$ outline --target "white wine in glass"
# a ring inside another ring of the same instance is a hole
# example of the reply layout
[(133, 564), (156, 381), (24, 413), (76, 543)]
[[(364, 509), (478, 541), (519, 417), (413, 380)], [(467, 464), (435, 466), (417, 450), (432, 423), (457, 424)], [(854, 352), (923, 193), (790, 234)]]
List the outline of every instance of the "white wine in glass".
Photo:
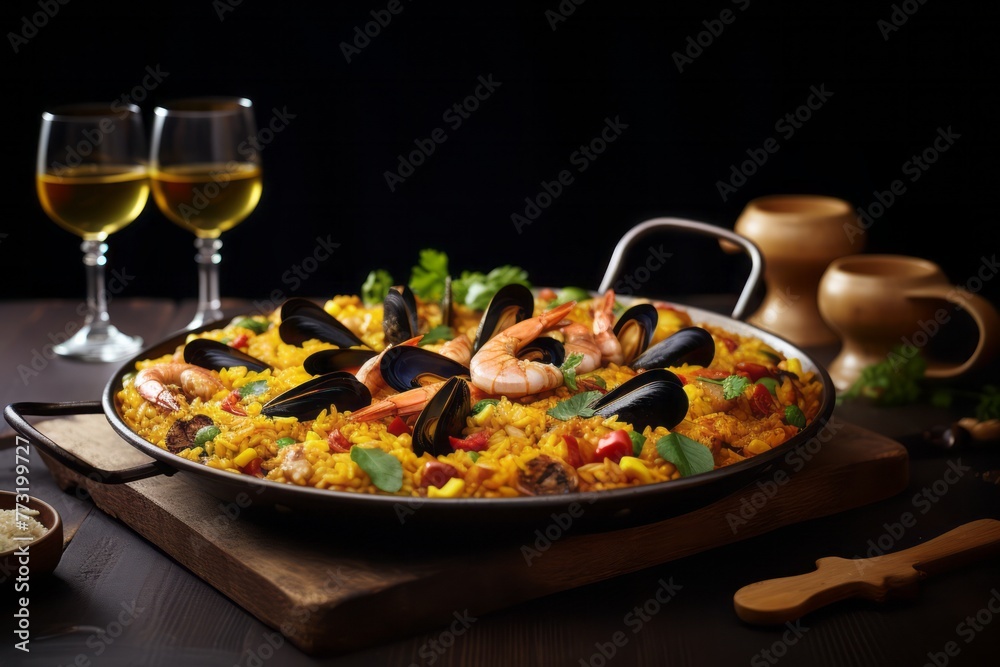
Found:
[(262, 177), (259, 153), (255, 147), (256, 128), (252, 102), (245, 98), (212, 97), (183, 99), (158, 105), (154, 111), (150, 165), (153, 196), (160, 211), (170, 220), (195, 235), (196, 258), (199, 268), (199, 295), (197, 312), (187, 328), (194, 328), (222, 319), (218, 277), (222, 233), (240, 223), (255, 209), (262, 193)]
[(114, 361), (129, 357), (142, 349), (142, 338), (124, 334), (110, 323), (104, 277), (108, 236), (134, 221), (146, 206), (149, 193), (145, 132), (140, 111), (135, 105), (79, 104), (59, 107), (43, 112), (36, 168), (37, 193), (43, 210), (56, 224), (81, 238), (87, 277), (87, 314), (82, 328), (66, 341), (54, 347), (56, 354), (91, 361)]

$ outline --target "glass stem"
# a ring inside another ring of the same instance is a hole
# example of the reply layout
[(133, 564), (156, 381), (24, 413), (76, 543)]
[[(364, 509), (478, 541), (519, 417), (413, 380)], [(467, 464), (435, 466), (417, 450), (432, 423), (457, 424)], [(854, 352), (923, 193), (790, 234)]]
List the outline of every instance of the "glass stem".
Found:
[(219, 270), (218, 266), (221, 260), (220, 250), (222, 246), (221, 240), (216, 238), (205, 238), (197, 237), (194, 244), (198, 252), (195, 258), (198, 265), (199, 277), (199, 289), (198, 308), (195, 319), (203, 324), (223, 318), (219, 288)]
[(87, 314), (85, 320), (85, 327), (89, 329), (89, 337), (95, 337), (107, 336), (110, 321), (106, 298), (104, 268), (106, 261), (105, 253), (109, 247), (101, 241), (86, 240), (81, 243), (81, 249), (84, 254), (83, 261), (86, 267), (87, 281)]

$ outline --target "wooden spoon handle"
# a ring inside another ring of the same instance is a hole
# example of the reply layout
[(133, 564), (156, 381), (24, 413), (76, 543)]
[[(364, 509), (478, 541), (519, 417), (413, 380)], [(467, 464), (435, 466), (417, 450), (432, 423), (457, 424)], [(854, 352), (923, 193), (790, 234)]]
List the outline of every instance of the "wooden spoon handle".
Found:
[(734, 595), (734, 610), (743, 621), (756, 624), (778, 624), (794, 620), (811, 611), (834, 602), (853, 597), (882, 601), (892, 594), (912, 592), (919, 581), (928, 575), (954, 568), (1000, 551), (1000, 520), (982, 519), (967, 523), (924, 543), (899, 552), (865, 559), (822, 558), (816, 562), (817, 570), (805, 574), (757, 582), (743, 587)]

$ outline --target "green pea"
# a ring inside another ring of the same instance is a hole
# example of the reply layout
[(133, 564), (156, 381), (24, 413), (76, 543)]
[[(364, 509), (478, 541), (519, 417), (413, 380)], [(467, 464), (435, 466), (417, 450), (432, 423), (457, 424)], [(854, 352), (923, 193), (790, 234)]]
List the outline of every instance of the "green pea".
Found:
[(195, 446), (202, 446), (206, 443), (215, 439), (220, 433), (220, 429), (214, 425), (209, 425), (199, 429), (195, 435), (194, 442)]
[(283, 437), (279, 439), (275, 443), (279, 449), (291, 445), (296, 444), (296, 440), (290, 437)]

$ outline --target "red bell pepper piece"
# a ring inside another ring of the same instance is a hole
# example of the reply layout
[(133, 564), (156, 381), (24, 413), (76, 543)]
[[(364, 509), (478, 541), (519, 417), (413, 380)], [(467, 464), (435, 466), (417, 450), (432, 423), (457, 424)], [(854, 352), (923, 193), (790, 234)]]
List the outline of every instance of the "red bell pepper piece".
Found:
[(261, 476), (261, 466), (262, 460), (259, 456), (251, 461), (245, 466), (241, 468), (243, 473), (255, 476)]
[(247, 346), (248, 342), (248, 335), (241, 333), (230, 343), (229, 342), (230, 347), (237, 348), (242, 348)]
[(395, 436), (398, 436), (404, 433), (411, 434), (412, 432), (405, 422), (401, 417), (397, 416), (393, 420), (387, 427), (387, 431)]
[(595, 451), (595, 456), (598, 460), (606, 458), (618, 463), (623, 456), (631, 456), (634, 451), (632, 441), (627, 432), (623, 430), (616, 430), (599, 440), (598, 445)]
[(480, 431), (470, 435), (465, 438), (457, 438), (449, 435), (449, 441), (454, 450), (477, 451), (482, 451), (488, 448), (488, 440), (490, 434), (485, 431)]
[(765, 416), (771, 412), (772, 404), (772, 398), (770, 393), (764, 385), (758, 384), (754, 386), (753, 392), (749, 400), (750, 407), (755, 416)]
[(247, 413), (239, 403), (241, 399), (240, 394), (238, 390), (233, 390), (220, 404), (221, 409), (235, 415), (242, 416), (246, 416)]
[(578, 441), (573, 435), (563, 435), (562, 438), (566, 442), (567, 452), (567, 463), (574, 467), (580, 467), (583, 463), (582, 458), (580, 453)]
[(712, 380), (723, 380), (731, 374), (725, 370), (704, 368), (704, 369), (695, 370), (691, 374), (697, 377), (703, 377)]
[(741, 362), (736, 363), (736, 368), (741, 371), (745, 371), (751, 382), (755, 382), (763, 377), (772, 377), (772, 373), (766, 366), (751, 362)]
[(721, 337), (720, 340), (725, 345), (729, 352), (735, 351), (738, 346), (737, 342), (727, 337)]

